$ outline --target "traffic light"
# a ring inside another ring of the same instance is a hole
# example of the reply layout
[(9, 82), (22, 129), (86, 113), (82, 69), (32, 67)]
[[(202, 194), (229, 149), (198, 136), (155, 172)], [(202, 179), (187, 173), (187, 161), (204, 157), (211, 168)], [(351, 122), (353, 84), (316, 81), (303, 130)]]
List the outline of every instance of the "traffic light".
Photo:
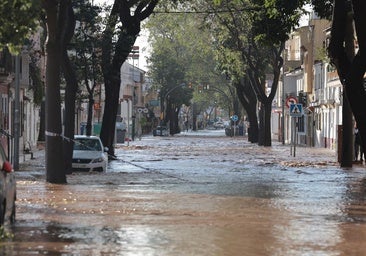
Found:
[(298, 98), (298, 102), (302, 104), (304, 106), (308, 105), (307, 104), (307, 94), (304, 92), (299, 92)]
[(210, 87), (209, 84), (205, 84), (207, 85), (203, 85), (203, 90), (209, 90)]
[(193, 88), (193, 86), (191, 82), (188, 83), (188, 88), (191, 89)]
[(203, 92), (203, 87), (204, 86), (200, 85), (198, 87), (198, 92), (201, 93)]

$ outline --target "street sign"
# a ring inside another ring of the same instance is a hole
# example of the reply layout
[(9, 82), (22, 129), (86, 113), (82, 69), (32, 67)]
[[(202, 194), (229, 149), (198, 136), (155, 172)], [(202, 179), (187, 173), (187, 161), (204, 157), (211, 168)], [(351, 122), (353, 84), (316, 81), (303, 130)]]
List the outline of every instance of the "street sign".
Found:
[(146, 108), (141, 108), (141, 107), (137, 109), (137, 112), (140, 113), (148, 113), (148, 109)]
[(293, 117), (301, 117), (303, 114), (303, 105), (301, 104), (290, 104), (290, 116)]
[(293, 96), (289, 96), (286, 100), (286, 104), (287, 108), (290, 108), (290, 105), (293, 104), (297, 104), (298, 102), (297, 98)]
[(238, 121), (238, 116), (237, 115), (233, 115), (231, 118), (233, 122), (234, 120), (234, 122)]
[(159, 100), (150, 100), (149, 105), (152, 106), (156, 107), (159, 106), (160, 102)]

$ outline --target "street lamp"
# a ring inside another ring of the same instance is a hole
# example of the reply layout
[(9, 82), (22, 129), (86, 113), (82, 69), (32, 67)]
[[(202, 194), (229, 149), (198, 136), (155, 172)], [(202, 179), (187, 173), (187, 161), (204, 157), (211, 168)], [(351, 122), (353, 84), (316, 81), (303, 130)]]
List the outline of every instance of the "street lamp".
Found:
[(178, 88), (183, 87), (185, 87), (186, 84), (184, 83), (182, 83), (174, 87), (169, 90), (165, 94), (163, 101), (163, 111), (162, 111), (164, 123), (165, 124), (166, 115), (165, 111), (166, 113), (166, 110), (167, 106), (166, 108), (167, 103), (166, 105), (167, 98), (171, 92), (172, 92)]
[(141, 82), (139, 76), (139, 70), (138, 73), (138, 79), (135, 79), (136, 74), (135, 73), (135, 60), (139, 61), (139, 46), (133, 46), (130, 54), (129, 55), (130, 58), (132, 58), (133, 72), (132, 78), (134, 82), (133, 90), (132, 95), (132, 133), (131, 135), (133, 142), (135, 138), (135, 114), (136, 110), (135, 97), (135, 90), (136, 84), (137, 82)]

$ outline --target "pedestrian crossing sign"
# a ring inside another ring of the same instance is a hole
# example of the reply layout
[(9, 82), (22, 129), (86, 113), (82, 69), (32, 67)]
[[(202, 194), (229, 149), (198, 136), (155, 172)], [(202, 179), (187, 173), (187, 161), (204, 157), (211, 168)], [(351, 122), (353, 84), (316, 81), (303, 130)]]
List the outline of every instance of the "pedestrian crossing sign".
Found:
[(295, 117), (301, 117), (303, 114), (303, 105), (301, 104), (290, 104), (290, 116)]

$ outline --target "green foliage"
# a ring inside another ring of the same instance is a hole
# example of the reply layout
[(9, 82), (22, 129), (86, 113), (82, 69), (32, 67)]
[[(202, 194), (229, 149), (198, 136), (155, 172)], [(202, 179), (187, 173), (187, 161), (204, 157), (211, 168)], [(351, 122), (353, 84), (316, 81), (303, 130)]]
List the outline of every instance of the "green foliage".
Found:
[(0, 241), (4, 241), (4, 240), (13, 238), (14, 236), (13, 234), (7, 231), (4, 227), (5, 226), (0, 226)]
[[(189, 38), (190, 36), (188, 30), (185, 30), (189, 23), (188, 19), (183, 15), (158, 15), (151, 17), (147, 25), (150, 31), (150, 41), (153, 49), (149, 59), (150, 75), (153, 81), (155, 87), (160, 89), (160, 94), (162, 98), (171, 90), (175, 87), (181, 84), (188, 84), (186, 77), (191, 59), (192, 53), (189, 48)], [(170, 101), (174, 101), (178, 104), (188, 104), (192, 95), (189, 90), (178, 87), (169, 93)]]
[[(256, 40), (260, 41), (263, 44), (278, 44), (287, 40), (290, 33), (298, 24), (301, 16), (306, 12), (303, 8), (304, 1), (297, 1), (275, 0), (260, 0), (256, 1), (250, 1), (258, 7), (259, 10), (251, 13), (251, 17), (253, 24), (253, 32), (256, 36)], [(259, 8), (259, 7), (263, 6), (266, 8)]]
[(314, 11), (322, 18), (331, 19), (332, 15), (334, 1), (332, 0), (311, 0), (311, 2), (314, 8)]
[[(150, 60), (150, 74), (154, 82), (156, 87), (160, 87), (161, 96), (173, 86), (182, 82), (187, 84), (191, 83), (196, 92), (199, 85), (208, 84), (221, 87), (220, 80), (222, 76), (217, 70), (217, 68), (214, 51), (214, 42), (210, 28), (205, 21), (208, 17), (203, 13), (192, 14), (184, 11), (198, 9), (201, 7), (196, 3), (175, 6), (164, 4), (164, 10), (178, 11), (183, 12), (178, 14), (157, 14), (151, 18), (147, 25), (151, 36), (150, 41), (153, 49)], [(194, 102), (202, 101), (211, 102), (214, 97), (226, 97), (219, 94), (210, 94), (207, 92), (200, 94), (194, 92)], [(188, 97), (184, 105), (190, 105)], [(177, 91), (177, 96), (181, 96)], [(210, 95), (206, 99), (205, 95)]]
[(26, 38), (35, 30), (38, 25), (38, 21), (41, 10), (40, 0), (2, 0), (0, 3), (0, 48), (7, 46), (12, 53), (17, 53), (24, 44)]
[(323, 47), (319, 48), (317, 48), (315, 53), (316, 55), (315, 54), (315, 59), (319, 60), (323, 60), (325, 62), (330, 63), (330, 59), (329, 58), (327, 49)]
[(77, 80), (85, 85), (89, 94), (94, 94), (94, 87), (95, 83), (90, 87), (88, 81), (101, 82), (103, 78), (101, 68), (101, 54), (102, 42), (103, 18), (100, 13), (103, 13), (103, 7), (91, 5), (88, 1), (78, 0), (74, 1), (75, 17), (78, 23), (78, 26), (76, 26), (74, 36), (69, 46), (70, 52), (72, 52), (71, 57), (76, 69)]
[(30, 68), (30, 76), (32, 80), (33, 99), (34, 103), (35, 104), (39, 106), (41, 105), (44, 95), (44, 83), (41, 78), (41, 72), (39, 67), (37, 64), (37, 60), (31, 54)]
[[(261, 9), (265, 11), (270, 17), (280, 17), (282, 16), (284, 20), (287, 20), (291, 22), (297, 23), (298, 15), (304, 14), (305, 10), (303, 9), (304, 5), (308, 4), (312, 5), (315, 12), (322, 18), (331, 19), (334, 1), (332, 0), (290, 0), (292, 1), (286, 0), (260, 0), (258, 1), (251, 1), (255, 4)], [(222, 0), (213, 0), (214, 3), (218, 5), (222, 3)], [(225, 1), (231, 3), (238, 3), (238, 0)], [(275, 24), (272, 24), (275, 29)]]

